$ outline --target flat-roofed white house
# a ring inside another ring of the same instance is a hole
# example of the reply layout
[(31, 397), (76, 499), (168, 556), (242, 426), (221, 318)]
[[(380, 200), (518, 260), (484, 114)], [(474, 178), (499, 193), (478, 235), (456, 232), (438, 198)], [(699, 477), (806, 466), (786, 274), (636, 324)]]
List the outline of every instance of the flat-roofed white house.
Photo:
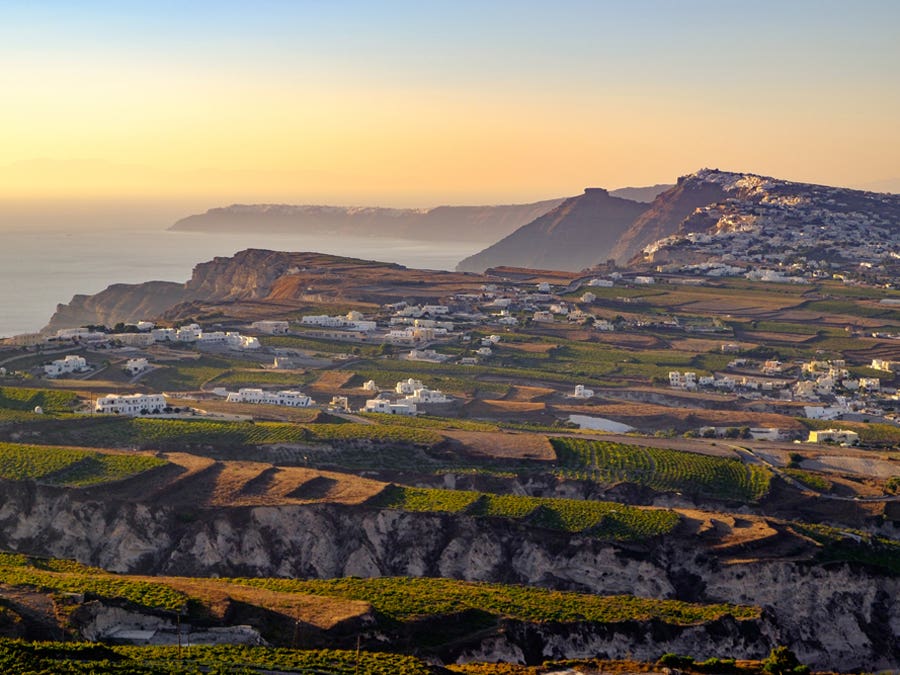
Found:
[(404, 397), (400, 402), (403, 403), (419, 404), (438, 403), (446, 403), (452, 400), (439, 390), (431, 390), (424, 387), (415, 389), (411, 394)]
[(424, 388), (423, 383), (419, 380), (409, 378), (409, 379), (397, 382), (395, 386), (395, 392), (398, 394), (412, 394), (415, 390)]
[(394, 403), (388, 400), (382, 399), (371, 399), (366, 401), (363, 412), (368, 412), (398, 415), (406, 415), (410, 416), (416, 414), (417, 408), (415, 403)]
[(275, 392), (270, 392), (257, 388), (242, 388), (235, 392), (227, 393), (226, 401), (233, 403), (262, 404), (278, 405), (287, 407), (304, 408), (315, 406), (315, 401), (305, 394), (296, 390), (283, 390)]
[(250, 327), (254, 330), (267, 334), (276, 335), (283, 334), (287, 334), (289, 330), (289, 325), (288, 321), (270, 320), (261, 320), (252, 323)]
[(133, 376), (138, 374), (148, 369), (150, 364), (146, 358), (132, 358), (127, 361), (124, 367), (125, 371)]
[(138, 333), (121, 333), (113, 334), (109, 336), (112, 340), (119, 342), (123, 345), (135, 347), (148, 347), (154, 344), (155, 340), (153, 336), (150, 332), (140, 332)]
[(57, 359), (43, 366), (45, 376), (51, 378), (58, 377), (65, 374), (80, 372), (87, 370), (87, 363), (84, 357), (76, 355), (67, 355), (62, 359)]
[(594, 396), (594, 391), (586, 388), (580, 384), (575, 386), (574, 394), (572, 394), (572, 398), (581, 399), (585, 399), (590, 398)]
[(850, 430), (834, 429), (829, 429), (825, 430), (810, 430), (809, 435), (808, 442), (814, 442), (818, 443), (825, 442), (832, 442), (841, 444), (852, 445), (858, 444), (859, 440), (859, 435), (855, 432)]
[(109, 395), (98, 398), (94, 407), (97, 413), (139, 416), (150, 414), (157, 414), (163, 412), (167, 405), (165, 398), (162, 394), (134, 394), (130, 395)]

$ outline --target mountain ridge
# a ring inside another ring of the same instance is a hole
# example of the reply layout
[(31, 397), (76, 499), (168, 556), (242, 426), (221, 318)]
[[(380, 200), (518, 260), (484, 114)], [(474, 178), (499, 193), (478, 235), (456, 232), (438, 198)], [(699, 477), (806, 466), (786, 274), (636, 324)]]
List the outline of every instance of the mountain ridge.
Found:
[[(546, 266), (547, 251), (553, 251), (554, 267), (575, 272), (613, 259), (618, 265), (665, 262), (675, 264), (686, 251), (695, 262), (709, 262), (708, 258), (730, 262), (758, 247), (763, 254), (742, 259), (749, 263), (778, 264), (793, 256), (806, 260), (821, 241), (864, 261), (878, 260), (864, 251), (867, 242), (876, 242), (878, 251), (889, 257), (900, 252), (900, 195), (788, 181), (746, 172), (733, 172), (706, 168), (684, 176), (637, 211), (630, 224), (617, 221), (613, 203), (592, 199), (598, 189), (588, 190), (514, 232), (496, 244), (460, 262), (457, 269), (474, 272), (500, 265), (528, 267)], [(553, 228), (545, 227), (551, 214), (554, 219)]]

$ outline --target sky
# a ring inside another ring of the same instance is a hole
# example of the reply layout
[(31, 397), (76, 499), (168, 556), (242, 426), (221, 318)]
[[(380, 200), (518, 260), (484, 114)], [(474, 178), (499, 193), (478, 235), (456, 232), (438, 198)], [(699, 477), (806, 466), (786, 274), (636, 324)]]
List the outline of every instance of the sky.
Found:
[(32, 204), (104, 203), (114, 212), (119, 204), (165, 203), (191, 209), (238, 202), (273, 202), (427, 206), (439, 204), (520, 202), (577, 194), (586, 186), (616, 187), (664, 183), (703, 167), (747, 171), (796, 180), (900, 192), (900, 2), (638, 0), (604, 1), (289, 1), (23, 2), (7, 0), (0, 7), (0, 209), (25, 214)]

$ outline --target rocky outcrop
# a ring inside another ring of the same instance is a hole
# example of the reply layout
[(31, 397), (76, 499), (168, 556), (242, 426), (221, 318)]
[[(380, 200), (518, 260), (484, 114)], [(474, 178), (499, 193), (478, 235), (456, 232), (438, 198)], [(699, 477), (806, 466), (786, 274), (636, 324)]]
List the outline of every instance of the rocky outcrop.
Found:
[(556, 208), (516, 231), (490, 247), (460, 262), (457, 267), (461, 271), (481, 272), (487, 268), (506, 265), (540, 269), (558, 269), (576, 271), (605, 260), (617, 242), (638, 216), (648, 208), (646, 204), (611, 196), (605, 189), (589, 188), (582, 195), (568, 199)]
[(46, 330), (97, 324), (112, 325), (120, 321), (162, 318), (173, 322), (231, 306), (240, 315), (242, 301), (271, 301), (281, 312), (301, 303), (350, 301), (381, 303), (395, 300), (397, 296), (415, 298), (427, 303), (460, 291), (477, 291), (486, 280), (482, 277), (451, 272), (411, 269), (395, 263), (362, 260), (309, 252), (283, 252), (248, 248), (230, 257), (218, 257), (195, 266), (190, 280), (183, 284), (158, 282), (130, 285), (115, 285), (93, 296), (77, 296), (67, 305), (59, 305)]
[(721, 619), (690, 626), (679, 626), (656, 620), (599, 624), (587, 622), (578, 624), (532, 623), (505, 620), (500, 630), (451, 654), (449, 659), (459, 663), (503, 661), (526, 664), (539, 664), (549, 660), (582, 659), (616, 659), (628, 655), (631, 659), (654, 662), (664, 653), (690, 654), (699, 659), (728, 656), (734, 658), (757, 659), (781, 639), (780, 632), (768, 616), (755, 620), (739, 621), (727, 616)]
[(94, 295), (75, 295), (68, 304), (58, 304), (55, 312), (44, 331), (50, 331), (87, 325), (113, 325), (119, 322), (135, 321), (158, 315), (175, 304), (189, 300), (191, 297), (184, 284), (160, 281), (152, 281), (138, 284), (115, 284)]
[[(900, 626), (900, 605), (892, 601), (900, 592), (900, 580), (863, 567), (846, 564), (823, 566), (801, 561), (765, 560), (726, 563), (696, 542), (672, 537), (650, 546), (616, 544), (587, 537), (538, 529), (500, 519), (476, 519), (459, 515), (417, 513), (324, 504), (197, 510), (165, 505), (95, 500), (90, 492), (6, 482), (0, 488), (0, 548), (76, 560), (117, 571), (195, 575), (318, 577), (406, 575), (517, 583), (611, 594), (759, 605), (766, 609), (766, 623), (757, 628), (767, 637), (756, 641), (723, 623), (724, 645), (744, 655), (765, 656), (759, 646), (787, 642), (802, 659), (820, 667), (882, 669), (900, 666), (900, 647), (894, 638)], [(541, 649), (555, 656), (597, 650), (612, 656), (640, 650), (638, 630), (625, 629), (579, 643), (577, 636), (544, 636)], [(517, 641), (470, 647), (472, 657), (486, 651), (514, 649)], [(681, 644), (699, 654), (706, 654), (686, 631)]]

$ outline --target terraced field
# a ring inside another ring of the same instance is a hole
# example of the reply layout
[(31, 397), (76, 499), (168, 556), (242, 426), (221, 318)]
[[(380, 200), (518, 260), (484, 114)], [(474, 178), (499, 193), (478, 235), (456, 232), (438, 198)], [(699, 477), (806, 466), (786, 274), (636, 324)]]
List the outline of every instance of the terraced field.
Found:
[(768, 492), (772, 473), (758, 465), (746, 465), (739, 460), (660, 448), (572, 438), (553, 438), (551, 441), (558, 455), (562, 475), (568, 478), (592, 480), (605, 483), (632, 482), (662, 491), (683, 492), (699, 496), (748, 502), (760, 501)]
[(345, 423), (299, 424), (272, 422), (234, 422), (196, 419), (185, 420), (141, 418), (97, 417), (67, 420), (43, 431), (40, 438), (51, 443), (69, 443), (73, 442), (90, 447), (177, 449), (189, 447), (242, 448), (264, 445), (302, 443), (326, 443), (336, 441), (366, 441), (429, 446), (443, 441), (442, 435), (425, 428)]
[(0, 387), (0, 409), (18, 411), (33, 411), (36, 406), (42, 407), (45, 412), (68, 412), (78, 403), (77, 395), (65, 391), (16, 387)]
[(123, 454), (102, 453), (83, 449), (0, 443), (0, 478), (13, 481), (30, 480), (46, 483), (76, 487), (86, 487), (121, 480), (154, 468), (164, 466), (166, 461), (149, 455), (129, 453)]
[(759, 616), (760, 608), (725, 604), (694, 604), (677, 601), (640, 598), (632, 596), (601, 596), (583, 593), (556, 591), (534, 587), (471, 582), (439, 578), (390, 577), (369, 579), (347, 578), (324, 580), (257, 579), (234, 579), (233, 583), (283, 592), (309, 594), (364, 601), (371, 604), (378, 613), (393, 620), (402, 621), (429, 616), (449, 615), (471, 610), (524, 621), (593, 622), (605, 623), (658, 618), (675, 625), (689, 625), (730, 615), (738, 619), (753, 619)]
[(374, 506), (412, 511), (462, 513), (478, 517), (497, 517), (524, 521), (535, 526), (575, 533), (582, 532), (604, 539), (633, 540), (663, 535), (672, 531), (681, 520), (674, 511), (629, 506), (612, 502), (534, 497), (515, 495), (497, 495), (479, 492), (407, 487), (392, 485), (368, 503)]
[(355, 675), (362, 672), (371, 675), (429, 675), (437, 671), (423, 661), (411, 656), (382, 652), (327, 650), (300, 650), (236, 646), (192, 646), (188, 649), (173, 647), (129, 647), (107, 646), (88, 643), (37, 643), (2, 639), (0, 643), (0, 668), (3, 673), (37, 675), (96, 675), (100, 673), (126, 675), (191, 675), (201, 673), (217, 673), (221, 675), (244, 675), (280, 672), (325, 673), (332, 675)]

